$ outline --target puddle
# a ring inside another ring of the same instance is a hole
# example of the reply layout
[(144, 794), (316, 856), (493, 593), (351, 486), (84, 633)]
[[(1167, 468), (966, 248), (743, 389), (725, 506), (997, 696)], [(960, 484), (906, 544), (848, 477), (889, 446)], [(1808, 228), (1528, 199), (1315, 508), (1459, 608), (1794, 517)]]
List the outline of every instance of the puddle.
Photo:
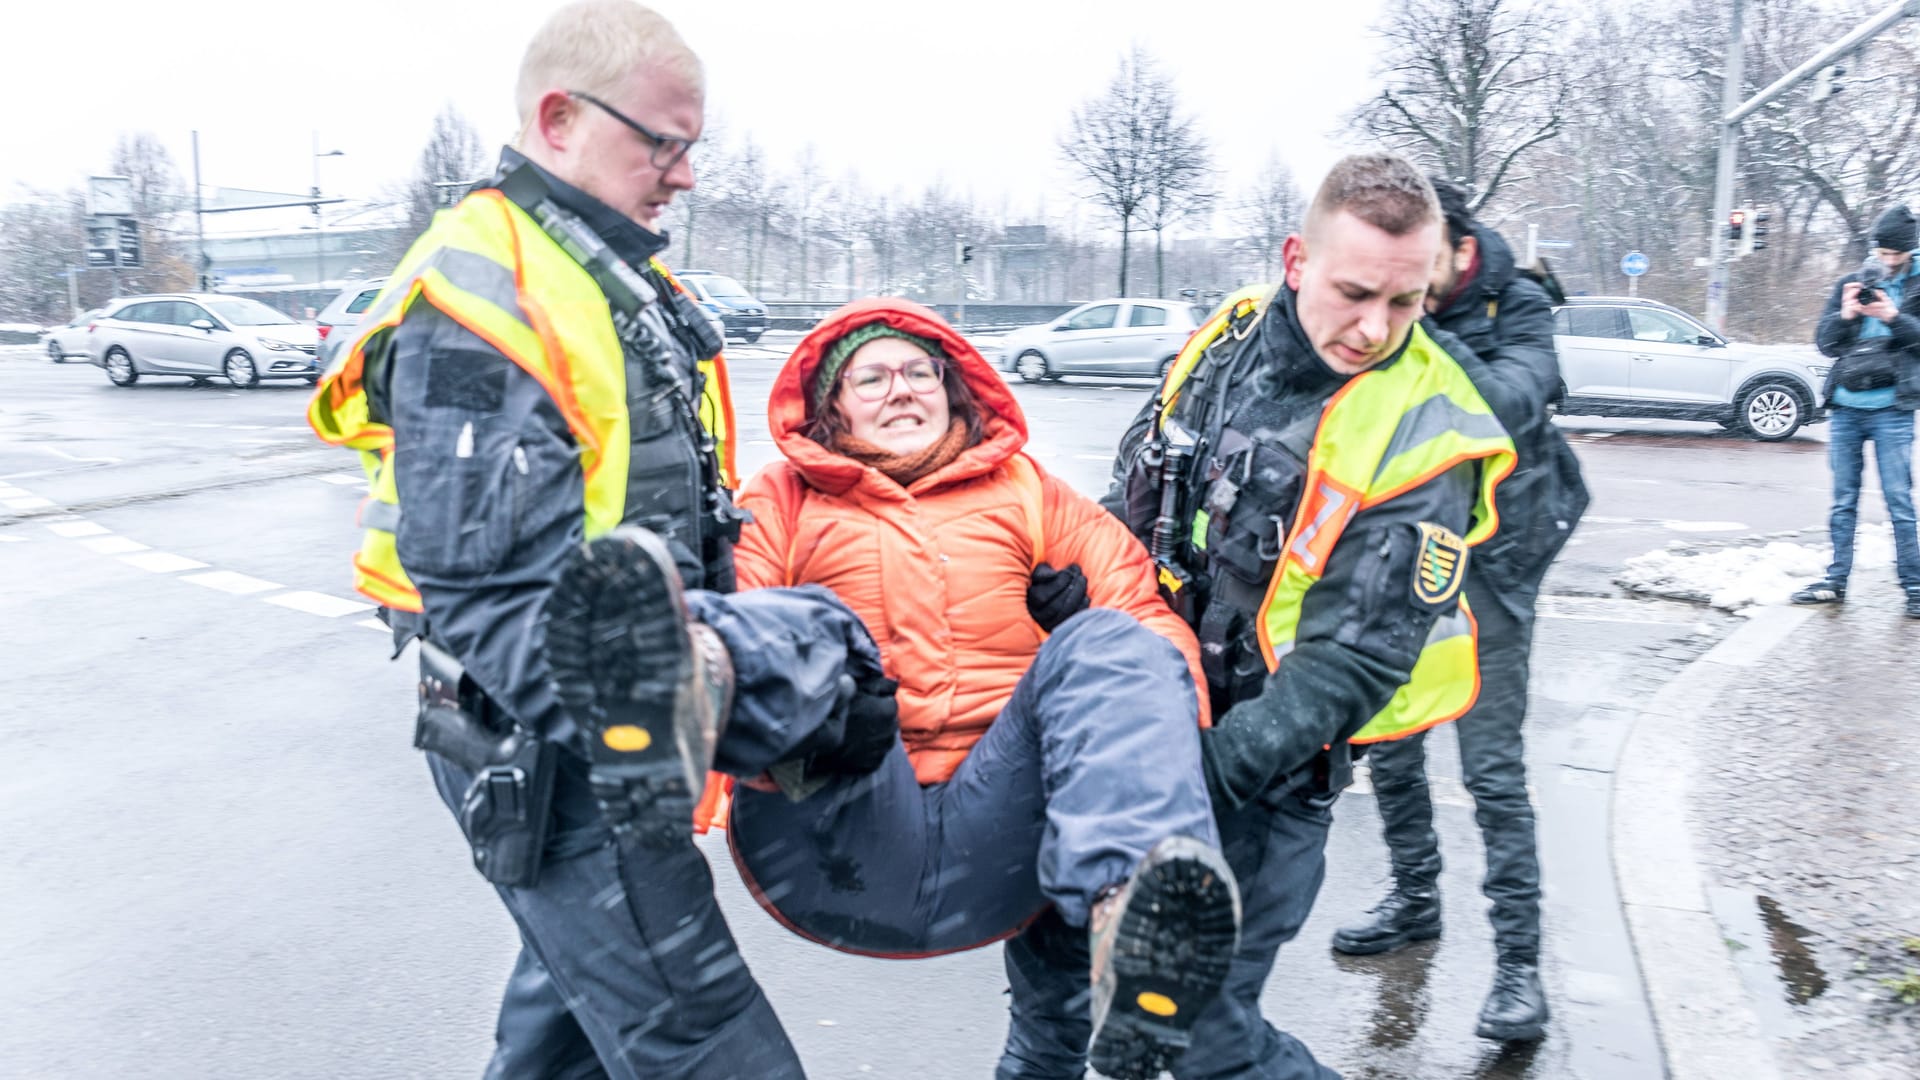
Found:
[(1829, 987), (1828, 981), (1813, 955), (1809, 942), (1812, 934), (1791, 920), (1771, 897), (1759, 895), (1756, 902), (1769, 936), (1769, 945), (1779, 978), (1784, 985), (1789, 999), (1796, 1005), (1804, 1005), (1823, 994)]
[(1830, 1024), (1804, 1008), (1831, 989), (1829, 979), (1816, 958), (1813, 946), (1815, 935), (1794, 921), (1772, 897), (1735, 889), (1710, 888), (1709, 901), (1736, 968), (1764, 1027), (1792, 1037)]

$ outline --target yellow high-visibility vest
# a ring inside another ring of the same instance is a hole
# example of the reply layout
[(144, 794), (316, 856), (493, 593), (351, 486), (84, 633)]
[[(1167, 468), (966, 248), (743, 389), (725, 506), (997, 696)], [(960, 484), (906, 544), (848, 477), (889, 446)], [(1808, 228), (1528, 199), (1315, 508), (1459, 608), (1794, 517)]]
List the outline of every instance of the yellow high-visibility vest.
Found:
[[(1267, 670), (1276, 671), (1293, 648), (1305, 597), (1319, 582), (1336, 543), (1355, 515), (1434, 479), (1465, 461), (1481, 461), (1476, 503), (1467, 536), (1455, 539), (1443, 529), (1424, 525), (1418, 571), (1423, 594), (1439, 603), (1457, 596), (1466, 570), (1464, 549), (1488, 540), (1498, 526), (1494, 489), (1512, 471), (1517, 459), (1511, 439), (1459, 365), (1416, 323), (1404, 351), (1391, 365), (1355, 375), (1324, 405), (1308, 456), (1303, 493), (1255, 624)], [(1479, 693), (1475, 624), (1463, 596), (1456, 609), (1436, 619), (1406, 685), (1349, 741), (1363, 743), (1403, 738), (1466, 713)], [(1209, 346), (1234, 327), (1247, 334), (1276, 292), (1272, 286), (1256, 286), (1233, 294), (1189, 339), (1170, 368), (1161, 394), (1163, 423), (1170, 416), (1181, 388)]]
[[(584, 482), (584, 536), (594, 538), (621, 524), (626, 508), (630, 440), (625, 361), (604, 293), (589, 274), (525, 212), (497, 190), (478, 190), (438, 215), (407, 253), (335, 362), (319, 383), (308, 410), (309, 423), (322, 440), (359, 451), (369, 479), (370, 497), (362, 506), (363, 541), (353, 560), (356, 590), (385, 607), (420, 613), (420, 595), (400, 563), (394, 538), (400, 516), (391, 427), (371, 415), (366, 389), (367, 365), (415, 301), (422, 298), (494, 347), (542, 385), (565, 418), (577, 443)], [(697, 409), (702, 427), (713, 440), (722, 484), (734, 486), (733, 412), (724, 360), (717, 356), (699, 361), (704, 386)], [(676, 289), (684, 290), (656, 260), (652, 264)]]

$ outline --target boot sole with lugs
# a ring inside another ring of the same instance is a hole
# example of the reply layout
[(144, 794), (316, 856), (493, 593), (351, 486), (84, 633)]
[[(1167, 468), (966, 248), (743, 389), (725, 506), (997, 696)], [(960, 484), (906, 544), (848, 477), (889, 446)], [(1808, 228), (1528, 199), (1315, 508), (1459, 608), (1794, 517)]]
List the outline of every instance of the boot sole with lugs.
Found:
[(1193, 1025), (1220, 992), (1239, 942), (1238, 894), (1230, 871), (1217, 852), (1196, 842), (1161, 860), (1151, 855), (1136, 876), (1114, 932), (1110, 957), (1101, 977), (1111, 984), (1095, 994), (1109, 1003), (1104, 1015), (1097, 1018), (1088, 1059), (1098, 1073), (1116, 1080), (1143, 1080), (1161, 1075), (1188, 1046)]
[(620, 806), (610, 822), (615, 831), (649, 847), (664, 848), (688, 840), (703, 767), (690, 761), (701, 741), (690, 706), (693, 659), (686, 606), (678, 571), (664, 542), (647, 530), (627, 525), (589, 542), (561, 575), (547, 604), (546, 647), (552, 676), (562, 703), (592, 742), (596, 795)]

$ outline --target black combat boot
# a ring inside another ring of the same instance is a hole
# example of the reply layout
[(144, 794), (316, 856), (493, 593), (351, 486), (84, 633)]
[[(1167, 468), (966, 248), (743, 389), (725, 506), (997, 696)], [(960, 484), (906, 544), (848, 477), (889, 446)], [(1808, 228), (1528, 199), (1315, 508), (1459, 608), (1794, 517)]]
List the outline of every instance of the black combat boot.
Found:
[(1156, 844), (1125, 883), (1101, 896), (1090, 914), (1093, 1030), (1088, 1060), (1098, 1073), (1116, 1080), (1150, 1080), (1164, 1072), (1190, 1043), (1192, 1025), (1220, 993), (1238, 945), (1241, 911), (1236, 882), (1220, 851), (1187, 837), (1171, 837)]
[(652, 532), (635, 526), (623, 526), (582, 545), (557, 582), (545, 606), (545, 650), (558, 696), (589, 744), (593, 793), (618, 837), (654, 847), (668, 847), (690, 839), (694, 806), (699, 798), (731, 703), (733, 672), (730, 655), (712, 628), (689, 620), (679, 573), (668, 546)]
[(1369, 913), (1370, 917), (1364, 922), (1337, 930), (1331, 939), (1334, 949), (1347, 955), (1369, 955), (1391, 951), (1415, 942), (1437, 938), (1442, 933), (1441, 910), (1436, 890), (1430, 888), (1408, 889), (1397, 887)]
[(1507, 954), (1499, 957), (1492, 989), (1480, 1013), (1476, 1034), (1482, 1038), (1504, 1042), (1537, 1040), (1542, 1037), (1549, 1010), (1535, 957)]

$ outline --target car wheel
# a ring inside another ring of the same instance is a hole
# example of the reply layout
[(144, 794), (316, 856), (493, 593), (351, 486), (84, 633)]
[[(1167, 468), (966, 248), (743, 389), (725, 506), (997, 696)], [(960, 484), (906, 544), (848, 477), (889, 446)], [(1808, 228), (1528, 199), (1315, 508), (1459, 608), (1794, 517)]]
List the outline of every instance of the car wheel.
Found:
[(1050, 365), (1042, 354), (1034, 350), (1027, 350), (1019, 355), (1015, 363), (1015, 370), (1025, 383), (1039, 383), (1053, 378)]
[(1169, 356), (1162, 360), (1158, 367), (1157, 375), (1158, 381), (1164, 384), (1171, 369), (1177, 359), (1177, 354)]
[(139, 374), (129, 354), (122, 348), (115, 346), (106, 353), (105, 360), (106, 371), (111, 382), (115, 385), (125, 387), (134, 385), (139, 379)]
[(1790, 385), (1780, 382), (1766, 382), (1748, 391), (1741, 402), (1739, 417), (1742, 427), (1750, 437), (1764, 441), (1781, 441), (1793, 435), (1803, 423), (1806, 411), (1799, 394)]
[(49, 341), (48, 346), (49, 358), (51, 362), (57, 364), (64, 363), (64, 354), (58, 343)]
[(223, 373), (235, 388), (251, 388), (258, 384), (258, 375), (251, 357), (243, 350), (235, 349), (226, 356), (223, 366)]
[(746, 344), (751, 345), (757, 344), (762, 335), (758, 333), (743, 335), (743, 339)]

